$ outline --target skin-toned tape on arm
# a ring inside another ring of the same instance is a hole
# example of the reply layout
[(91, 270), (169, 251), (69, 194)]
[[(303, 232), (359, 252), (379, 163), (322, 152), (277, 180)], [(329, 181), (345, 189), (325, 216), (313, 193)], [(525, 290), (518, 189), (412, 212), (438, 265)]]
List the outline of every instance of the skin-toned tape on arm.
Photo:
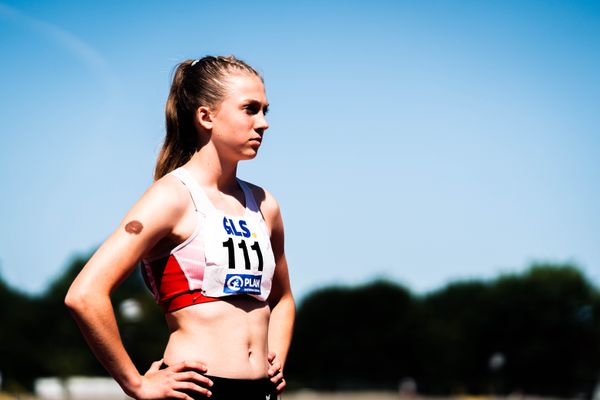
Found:
[(136, 220), (134, 220), (127, 223), (124, 228), (126, 232), (132, 234), (136, 235), (142, 232), (143, 228), (143, 226), (141, 222)]

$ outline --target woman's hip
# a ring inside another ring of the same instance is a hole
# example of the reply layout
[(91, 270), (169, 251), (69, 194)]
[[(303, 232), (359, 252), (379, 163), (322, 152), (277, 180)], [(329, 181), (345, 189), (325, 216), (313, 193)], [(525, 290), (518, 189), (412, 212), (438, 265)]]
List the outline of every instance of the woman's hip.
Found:
[[(253, 379), (244, 379), (228, 378), (207, 374), (203, 374), (213, 382), (213, 386), (209, 387), (212, 394), (211, 398), (196, 392), (185, 390), (180, 390), (194, 399), (231, 400), (277, 400), (276, 386), (267, 378)], [(168, 368), (167, 364), (163, 363), (161, 369)]]

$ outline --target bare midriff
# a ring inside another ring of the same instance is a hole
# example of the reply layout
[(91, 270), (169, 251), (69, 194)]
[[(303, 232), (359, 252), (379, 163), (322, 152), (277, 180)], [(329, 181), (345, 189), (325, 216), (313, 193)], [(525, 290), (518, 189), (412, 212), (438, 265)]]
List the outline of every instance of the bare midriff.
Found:
[(206, 374), (214, 376), (238, 379), (258, 379), (266, 377), (269, 364), (267, 359), (268, 351), (268, 327), (270, 315), (270, 308), (266, 302), (262, 302), (248, 296), (231, 296), (219, 301), (197, 304), (166, 314), (170, 335), (164, 354), (164, 364), (172, 365), (185, 361), (196, 361), (205, 364), (208, 370)]

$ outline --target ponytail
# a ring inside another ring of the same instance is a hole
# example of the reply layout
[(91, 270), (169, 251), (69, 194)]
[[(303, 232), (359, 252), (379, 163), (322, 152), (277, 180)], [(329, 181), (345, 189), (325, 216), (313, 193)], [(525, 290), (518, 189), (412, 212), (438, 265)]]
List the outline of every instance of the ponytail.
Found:
[(197, 134), (194, 127), (193, 122), (182, 108), (179, 92), (182, 90), (185, 70), (192, 64), (189, 60), (181, 63), (177, 66), (173, 76), (173, 80), (166, 104), (165, 111), (166, 134), (164, 142), (159, 154), (155, 168), (154, 179), (157, 180), (171, 171), (186, 163), (194, 152), (197, 145), (196, 141)]

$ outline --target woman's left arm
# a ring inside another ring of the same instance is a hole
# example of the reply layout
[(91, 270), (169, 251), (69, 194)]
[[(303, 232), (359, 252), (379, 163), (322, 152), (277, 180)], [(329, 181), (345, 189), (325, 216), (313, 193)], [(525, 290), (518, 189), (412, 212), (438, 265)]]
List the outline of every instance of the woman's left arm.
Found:
[(295, 314), (295, 304), (291, 289), (287, 263), (284, 248), (284, 229), (280, 209), (275, 199), (270, 194), (266, 193), (264, 212), (271, 232), (271, 241), (276, 263), (271, 292), (268, 299), (271, 312), (268, 334), (269, 360), (271, 366), (269, 373), (272, 381), (277, 384), (277, 388), (279, 392), (285, 387), (285, 383), (282, 372), (286, 361), (291, 341)]
[(271, 314), (268, 335), (268, 344), (270, 353), (275, 353), (280, 365), (280, 369), (283, 370), (292, 338), (293, 325), (295, 316), (295, 305), (290, 286), (286, 260), (283, 254), (277, 261), (272, 291), (268, 301), (271, 308)]

